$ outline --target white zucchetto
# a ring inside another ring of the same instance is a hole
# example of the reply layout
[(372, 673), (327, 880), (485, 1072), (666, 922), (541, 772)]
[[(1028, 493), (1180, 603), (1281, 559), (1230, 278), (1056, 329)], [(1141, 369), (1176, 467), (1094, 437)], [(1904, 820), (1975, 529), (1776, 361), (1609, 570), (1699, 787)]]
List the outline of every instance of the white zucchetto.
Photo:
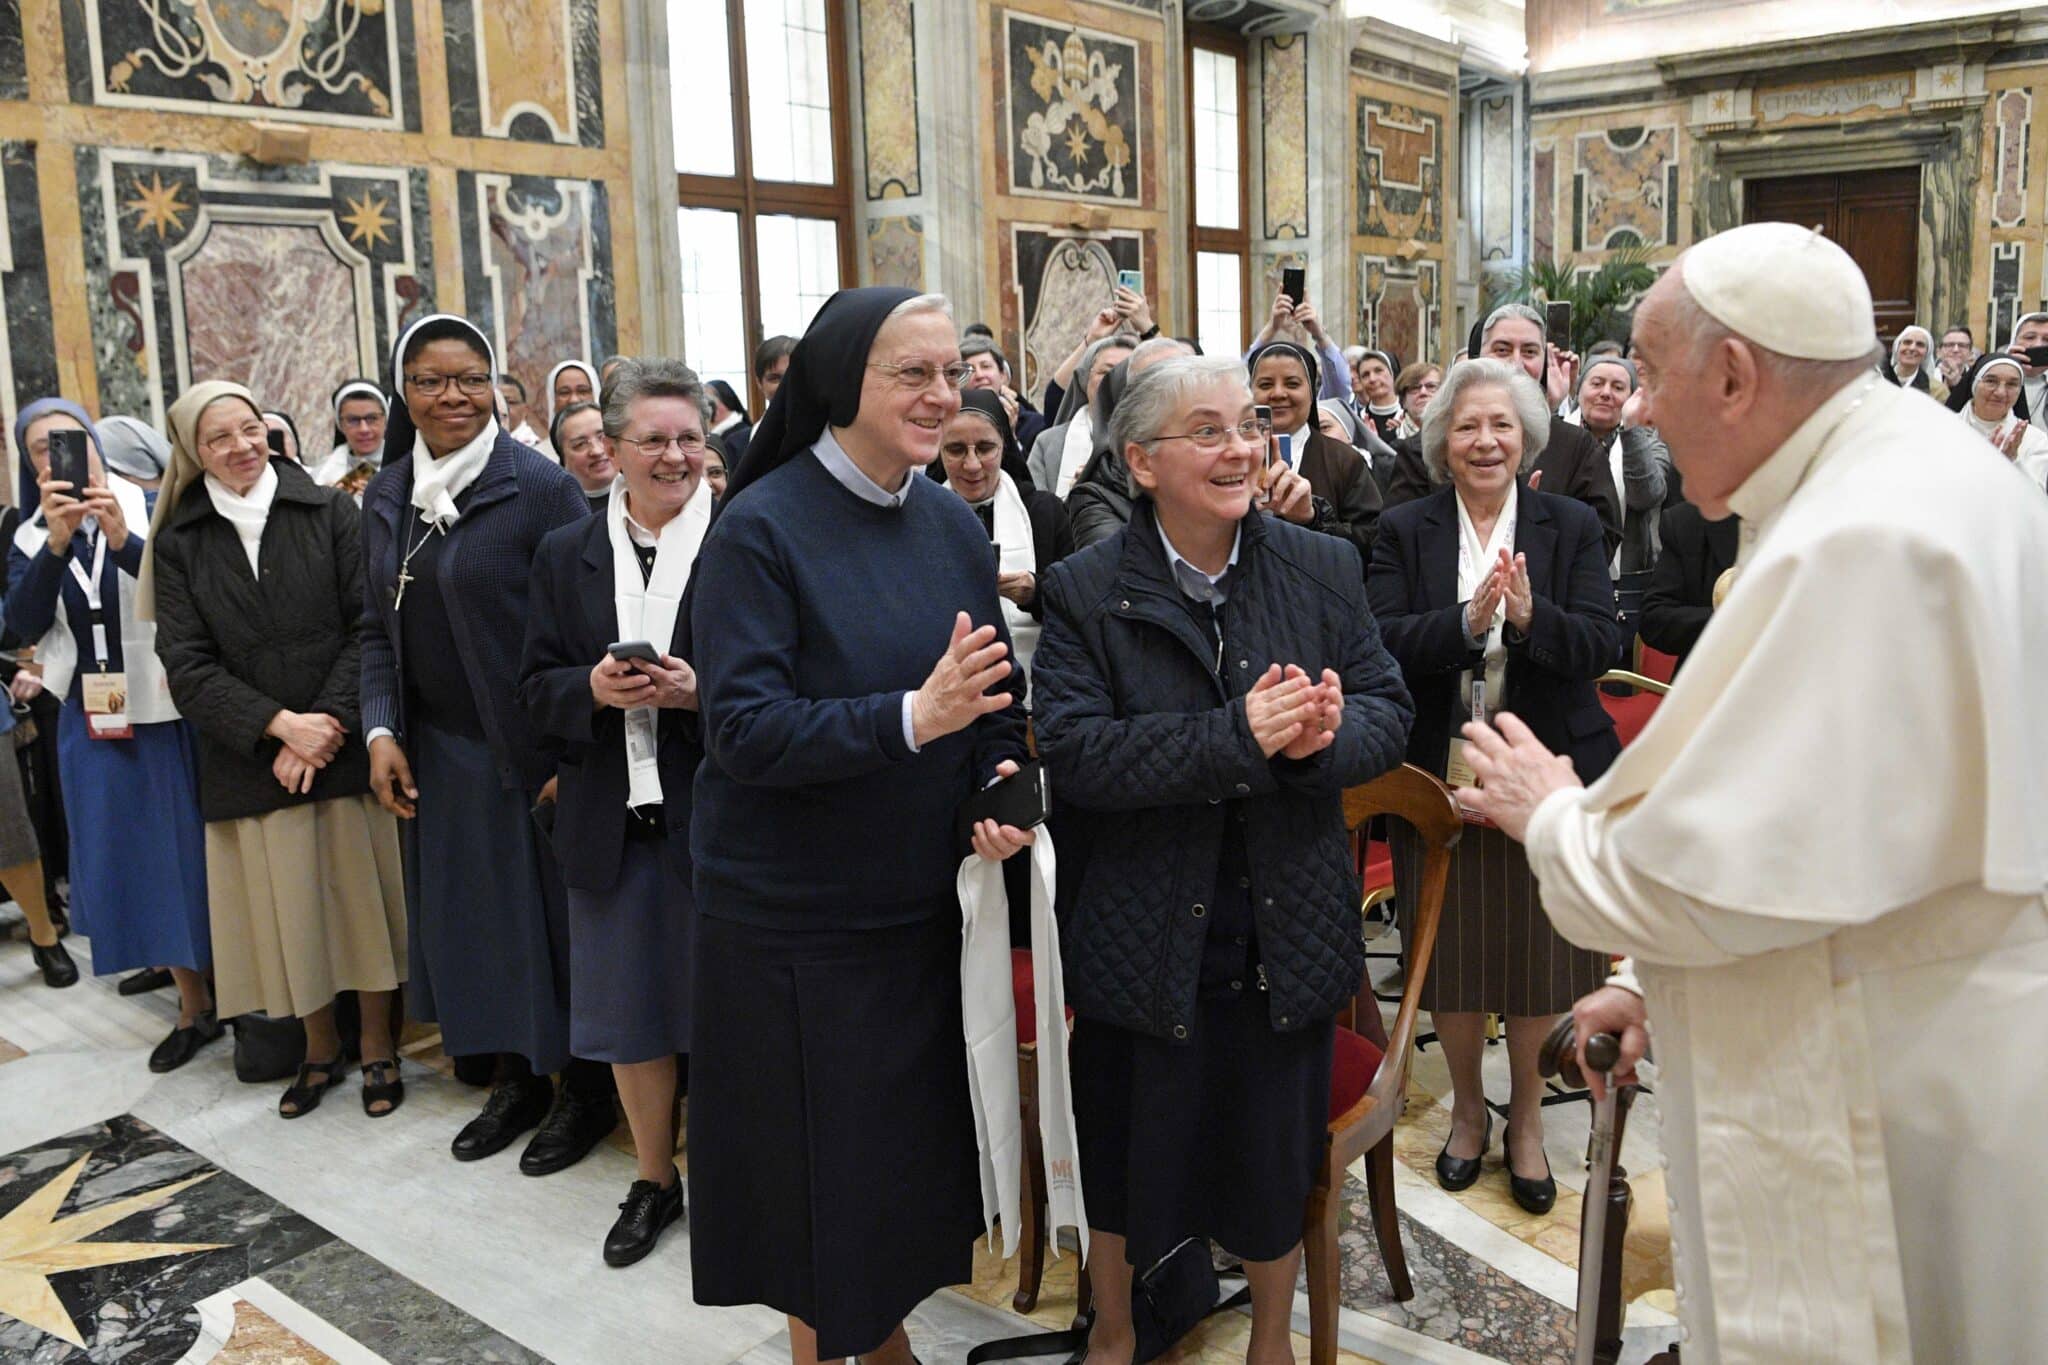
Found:
[(1782, 355), (1803, 359), (1849, 361), (1875, 356), (1877, 347), (1873, 301), (1866, 278), (1849, 254), (1818, 231), (1787, 223), (1757, 223), (1734, 228), (1696, 244), (1680, 257), (1684, 288), (1704, 310), (1737, 334)]

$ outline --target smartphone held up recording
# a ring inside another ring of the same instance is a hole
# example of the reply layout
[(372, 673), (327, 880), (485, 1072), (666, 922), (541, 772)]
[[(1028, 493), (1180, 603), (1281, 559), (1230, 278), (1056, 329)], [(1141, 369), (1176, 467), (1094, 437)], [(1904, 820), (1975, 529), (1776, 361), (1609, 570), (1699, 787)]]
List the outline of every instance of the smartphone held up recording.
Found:
[(1546, 340), (1561, 351), (1570, 352), (1573, 348), (1571, 343), (1572, 325), (1572, 304), (1568, 301), (1549, 302), (1545, 308), (1546, 326)]
[(85, 431), (76, 428), (51, 431), (48, 440), (48, 458), (49, 480), (69, 484), (68, 496), (81, 499), (90, 482), (89, 437)]
[(1282, 292), (1288, 299), (1291, 305), (1298, 307), (1302, 302), (1305, 295), (1305, 270), (1300, 267), (1285, 267), (1282, 273)]

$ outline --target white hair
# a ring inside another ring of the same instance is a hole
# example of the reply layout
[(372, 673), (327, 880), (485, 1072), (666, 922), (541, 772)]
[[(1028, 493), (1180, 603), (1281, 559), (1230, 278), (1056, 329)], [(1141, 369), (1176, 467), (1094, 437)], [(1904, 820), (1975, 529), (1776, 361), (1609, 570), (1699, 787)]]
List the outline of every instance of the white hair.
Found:
[(1541, 332), (1548, 333), (1544, 315), (1528, 304), (1516, 302), (1501, 304), (1489, 314), (1481, 330), (1481, 346), (1485, 345), (1497, 325), (1507, 319), (1521, 319), (1535, 324)]
[(1448, 482), (1447, 450), (1450, 430), (1457, 407), (1473, 392), (1484, 389), (1502, 390), (1509, 396), (1522, 432), (1522, 451), (1519, 472), (1526, 472), (1546, 447), (1550, 430), (1551, 409), (1541, 387), (1517, 364), (1482, 358), (1457, 363), (1445, 376), (1438, 391), (1423, 412), (1421, 440), (1423, 461), (1433, 483)]
[(947, 297), (940, 293), (924, 293), (905, 300), (891, 309), (884, 321), (911, 314), (922, 312), (938, 312), (951, 317), (951, 306)]

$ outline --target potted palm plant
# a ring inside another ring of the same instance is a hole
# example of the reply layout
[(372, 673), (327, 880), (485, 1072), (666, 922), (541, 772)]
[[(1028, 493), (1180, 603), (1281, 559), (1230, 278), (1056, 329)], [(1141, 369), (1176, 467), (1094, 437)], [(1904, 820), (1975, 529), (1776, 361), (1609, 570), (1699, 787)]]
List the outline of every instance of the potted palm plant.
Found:
[(1533, 262), (1498, 276), (1489, 309), (1505, 302), (1526, 302), (1538, 307), (1555, 302), (1572, 303), (1572, 349), (1582, 355), (1592, 344), (1605, 339), (1626, 344), (1634, 305), (1657, 277), (1649, 248), (1637, 245), (1614, 249), (1598, 267), (1588, 270), (1554, 260)]

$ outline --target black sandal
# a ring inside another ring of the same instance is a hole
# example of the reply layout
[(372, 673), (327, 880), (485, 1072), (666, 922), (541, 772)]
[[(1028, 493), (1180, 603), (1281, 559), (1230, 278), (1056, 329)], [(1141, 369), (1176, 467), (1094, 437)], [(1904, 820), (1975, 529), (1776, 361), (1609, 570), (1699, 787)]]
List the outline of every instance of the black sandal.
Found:
[[(299, 1067), (295, 1081), (280, 1099), (279, 1113), (282, 1118), (293, 1119), (304, 1116), (318, 1107), (327, 1091), (341, 1083), (345, 1075), (345, 1062), (339, 1056), (327, 1062), (306, 1062)], [(309, 1078), (317, 1073), (324, 1074), (324, 1079), (316, 1084)]]
[[(367, 1061), (362, 1064), (362, 1102), (365, 1113), (374, 1118), (388, 1117), (403, 1103), (405, 1088), (399, 1070), (399, 1063), (394, 1059)], [(380, 1103), (388, 1104), (389, 1108), (379, 1111), (372, 1107)], [(388, 1073), (390, 1080), (373, 1080), (373, 1076), (381, 1076)]]

